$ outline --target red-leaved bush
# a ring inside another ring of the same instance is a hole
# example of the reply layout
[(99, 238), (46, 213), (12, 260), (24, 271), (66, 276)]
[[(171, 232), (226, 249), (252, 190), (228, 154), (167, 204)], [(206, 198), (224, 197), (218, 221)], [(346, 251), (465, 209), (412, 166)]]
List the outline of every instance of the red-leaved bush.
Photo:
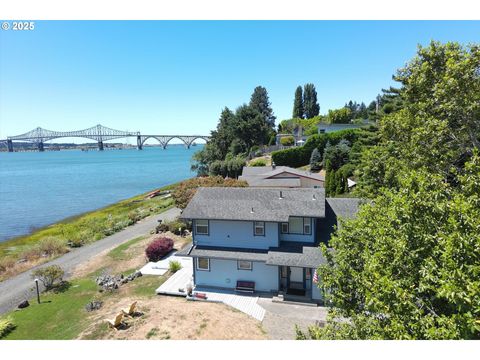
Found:
[(158, 261), (167, 254), (173, 249), (174, 242), (171, 238), (165, 237), (160, 237), (153, 240), (147, 247), (145, 252), (148, 260), (154, 262)]

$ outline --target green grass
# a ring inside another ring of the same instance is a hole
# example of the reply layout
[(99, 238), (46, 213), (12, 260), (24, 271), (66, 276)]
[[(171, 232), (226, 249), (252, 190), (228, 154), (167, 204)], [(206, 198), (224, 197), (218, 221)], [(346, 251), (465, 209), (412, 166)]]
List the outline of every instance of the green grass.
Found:
[(169, 278), (171, 274), (168, 272), (162, 276), (145, 275), (141, 277), (137, 278), (132, 282), (128, 284), (131, 288), (134, 295), (144, 297), (155, 297), (156, 295), (155, 290), (165, 282)]
[(77, 281), (73, 281), (70, 286), (65, 292), (57, 293), (50, 292), (41, 295), (41, 302), (39, 305), (33, 298), (30, 302), (30, 306), (20, 311), (13, 311), (9, 315), (17, 326), (11, 333), (7, 335), (4, 339), (27, 339), (31, 340), (44, 339), (71, 339), (76, 337), (88, 324), (85, 319), (88, 314), (83, 307), (97, 295), (97, 286), (92, 279), (82, 279)]
[(132, 254), (128, 254), (128, 249), (133, 245), (145, 239), (145, 236), (142, 236), (135, 238), (124, 243), (110, 251), (108, 254), (109, 257), (115, 260), (127, 260), (131, 259), (133, 255)]

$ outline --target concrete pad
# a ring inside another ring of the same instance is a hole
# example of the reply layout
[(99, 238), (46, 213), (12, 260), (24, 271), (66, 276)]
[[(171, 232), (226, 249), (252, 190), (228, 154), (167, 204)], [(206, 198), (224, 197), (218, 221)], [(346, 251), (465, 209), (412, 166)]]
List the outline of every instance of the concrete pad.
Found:
[(157, 262), (151, 262), (147, 263), (144, 267), (140, 269), (143, 275), (164, 275), (168, 271), (171, 261), (176, 261), (180, 262), (183, 268), (188, 267), (192, 268), (193, 266), (192, 258), (189, 257), (175, 256), (176, 252), (172, 252), (163, 259)]

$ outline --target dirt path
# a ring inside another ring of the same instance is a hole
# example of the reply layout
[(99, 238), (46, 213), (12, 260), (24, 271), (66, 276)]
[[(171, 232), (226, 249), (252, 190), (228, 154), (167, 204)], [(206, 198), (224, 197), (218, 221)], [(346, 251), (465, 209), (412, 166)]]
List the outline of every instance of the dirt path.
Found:
[(51, 265), (59, 265), (66, 273), (65, 279), (67, 279), (72, 275), (72, 271), (79, 265), (105, 250), (110, 249), (139, 236), (147, 234), (155, 227), (159, 219), (166, 220), (172, 220), (180, 214), (180, 210), (176, 208), (172, 208), (158, 215), (151, 216), (128, 228), (115, 234), (80, 248), (74, 249), (68, 253), (47, 263), (41, 265), (0, 283), (0, 315), (16, 307), (22, 300), (29, 299), (34, 296), (34, 284), (31, 278), (32, 271), (39, 267)]

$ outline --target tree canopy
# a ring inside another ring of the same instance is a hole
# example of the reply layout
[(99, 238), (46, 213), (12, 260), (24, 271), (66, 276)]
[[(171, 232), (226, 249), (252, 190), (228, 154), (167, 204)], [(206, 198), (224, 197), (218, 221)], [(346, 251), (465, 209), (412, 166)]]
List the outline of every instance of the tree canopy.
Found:
[(308, 119), (312, 118), (319, 115), (320, 107), (318, 103), (316, 90), (314, 84), (310, 83), (304, 84), (303, 96), (303, 100), (305, 116)]
[(301, 86), (298, 86), (295, 91), (294, 104), (293, 109), (292, 118), (303, 118), (304, 116), (303, 92)]
[[(441, 44), (433, 41), (428, 47), (419, 47), (417, 55), (403, 68), (398, 71), (394, 78), (401, 83), (400, 89), (392, 88), (376, 101), (383, 110), (379, 114), (379, 144), (366, 148), (358, 158), (360, 165), (356, 172), (359, 194), (369, 199), (361, 208), (355, 219), (342, 222), (329, 244), (335, 251), (322, 247), (328, 263), (318, 269), (327, 300), (334, 306), (325, 328), (312, 327), (307, 334), (298, 331), (298, 338), (347, 339), (480, 339), (480, 155), (480, 53), (478, 45), (462, 46), (456, 43)], [(392, 108), (385, 110), (385, 104), (390, 104)]]

